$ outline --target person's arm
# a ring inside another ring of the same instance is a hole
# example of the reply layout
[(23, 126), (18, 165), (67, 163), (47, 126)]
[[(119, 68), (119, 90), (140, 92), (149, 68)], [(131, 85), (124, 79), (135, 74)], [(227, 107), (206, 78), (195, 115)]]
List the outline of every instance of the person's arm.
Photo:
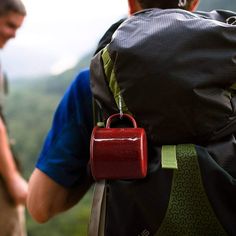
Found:
[(0, 117), (0, 173), (5, 183), (10, 195), (15, 203), (16, 204), (25, 204), (27, 196), (28, 189), (28, 185), (26, 181), (22, 177), (17, 169), (8, 141), (8, 137), (5, 125), (2, 119)]
[(92, 98), (90, 88), (89, 71), (85, 70), (79, 74), (66, 91), (55, 112), (51, 128), (48, 134), (36, 164), (36, 168), (32, 174), (29, 183), (29, 192), (27, 200), (27, 207), (29, 212), (36, 221), (43, 223), (60, 213), (65, 211), (75, 205), (84, 195), (91, 185), (89, 181), (90, 176), (88, 168), (89, 156), (89, 146), (90, 136), (93, 127), (92, 108)]
[(91, 185), (91, 182), (88, 181), (83, 183), (83, 186), (78, 187), (69, 189), (62, 186), (57, 183), (41, 171), (39, 169), (35, 169), (30, 179), (29, 184), (29, 194), (27, 200), (27, 206), (28, 210), (31, 215), (36, 221), (40, 223), (44, 223), (59, 213), (63, 212), (67, 210), (76, 204), (84, 195)]

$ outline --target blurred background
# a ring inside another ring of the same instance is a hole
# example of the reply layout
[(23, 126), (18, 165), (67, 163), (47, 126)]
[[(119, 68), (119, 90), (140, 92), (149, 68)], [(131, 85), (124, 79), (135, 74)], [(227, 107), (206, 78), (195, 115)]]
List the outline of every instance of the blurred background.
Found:
[[(22, 163), (25, 177), (28, 178), (33, 169), (45, 136), (51, 125), (52, 115), (64, 92), (67, 87), (81, 69), (89, 66), (89, 62), (98, 42), (100, 38), (112, 23), (125, 16), (127, 12), (127, 5), (126, 0), (88, 0), (84, 1), (72, 0), (24, 0), (28, 13), (28, 15), (22, 27), (18, 32), (16, 39), (10, 41), (3, 52), (1, 52), (1, 61), (10, 83), (10, 92), (7, 99), (6, 110), (11, 135), (14, 139), (15, 143), (15, 148)], [(29, 236), (86, 236), (88, 222), (92, 195), (92, 189), (77, 206), (64, 214), (43, 225), (36, 224), (27, 214), (27, 227)], [(213, 9), (224, 9), (236, 11), (236, 0), (202, 0), (198, 10), (209, 11)]]

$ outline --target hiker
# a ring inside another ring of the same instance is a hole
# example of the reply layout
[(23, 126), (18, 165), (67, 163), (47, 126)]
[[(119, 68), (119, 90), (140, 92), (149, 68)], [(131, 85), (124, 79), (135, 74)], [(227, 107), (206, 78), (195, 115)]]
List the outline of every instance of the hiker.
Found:
[[(15, 159), (8, 135), (3, 109), (4, 103), (4, 97), (7, 91), (6, 77), (3, 72), (2, 68), (0, 66), (0, 236), (26, 236), (24, 220), (24, 208), (26, 201), (28, 186), (26, 180), (22, 177), (17, 160)], [(23, 3), (19, 0), (0, 0), (0, 48), (3, 49), (6, 43), (12, 38), (16, 37), (16, 32), (21, 26), (26, 15), (26, 11)]]
[[(92, 93), (101, 111), (104, 121), (113, 114), (123, 112), (134, 116), (139, 126), (146, 130), (148, 141), (148, 172), (146, 178), (138, 180), (108, 180), (96, 183), (89, 235), (100, 235), (225, 235), (236, 235), (236, 204), (234, 200), (236, 196), (235, 180), (236, 176), (235, 139), (234, 89), (236, 68), (235, 63), (236, 27), (230, 23), (235, 13), (227, 11), (193, 12), (198, 4), (197, 0), (190, 1), (144, 0), (129, 0), (129, 11), (132, 15), (119, 26), (110, 43), (97, 53), (92, 60), (90, 68), (91, 74), (87, 71), (82, 72), (67, 91), (55, 115), (52, 128), (47, 137), (45, 144), (30, 180), (29, 198), (26, 203), (31, 214), (38, 222), (45, 222), (55, 215), (68, 209), (79, 201), (93, 181), (89, 171), (89, 142), (93, 126), (92, 103)], [(40, 200), (42, 204), (35, 204)], [(89, 86), (91, 81), (91, 91)]]

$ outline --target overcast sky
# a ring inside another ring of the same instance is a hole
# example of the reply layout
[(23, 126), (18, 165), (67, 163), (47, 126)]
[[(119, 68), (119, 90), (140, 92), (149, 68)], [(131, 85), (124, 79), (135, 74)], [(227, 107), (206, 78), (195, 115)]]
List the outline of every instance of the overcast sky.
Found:
[(98, 40), (109, 26), (127, 13), (127, 0), (23, 0), (26, 6), (28, 14), (22, 27), (18, 32), (17, 37), (9, 42), (5, 48), (1, 53), (1, 59), (6, 72), (10, 78), (23, 77), (33, 77), (49, 73), (58, 73), (67, 67), (71, 66), (87, 52), (95, 46)]

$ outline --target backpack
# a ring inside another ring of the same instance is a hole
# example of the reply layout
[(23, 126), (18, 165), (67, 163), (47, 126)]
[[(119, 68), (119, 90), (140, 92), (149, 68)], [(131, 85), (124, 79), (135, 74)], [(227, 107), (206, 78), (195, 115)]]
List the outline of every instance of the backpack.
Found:
[(90, 225), (89, 235), (120, 236), (138, 235), (142, 236), (155, 235), (236, 235), (236, 144), (235, 140), (236, 122), (235, 78), (236, 72), (235, 50), (236, 46), (236, 26), (229, 24), (236, 14), (228, 11), (216, 11), (209, 13), (200, 12), (192, 13), (177, 9), (162, 10), (158, 9), (149, 9), (136, 14), (123, 22), (114, 35), (112, 41), (94, 57), (91, 63), (91, 88), (95, 99), (102, 112), (105, 121), (112, 114), (119, 112), (119, 104), (121, 99), (122, 111), (133, 115), (139, 126), (145, 128), (148, 140), (148, 173), (145, 179), (121, 180), (123, 179), (111, 180), (107, 179), (96, 183)]

